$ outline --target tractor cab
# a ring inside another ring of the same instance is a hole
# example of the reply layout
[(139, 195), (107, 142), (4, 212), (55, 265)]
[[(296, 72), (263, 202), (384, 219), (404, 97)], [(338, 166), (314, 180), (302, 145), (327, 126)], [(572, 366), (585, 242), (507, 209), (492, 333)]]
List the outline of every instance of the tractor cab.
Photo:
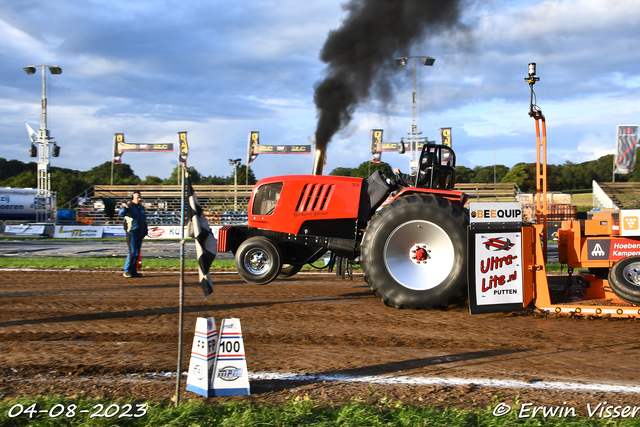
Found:
[(422, 148), (418, 162), (420, 171), (414, 176), (405, 176), (398, 180), (401, 185), (405, 184), (410, 187), (434, 189), (447, 190), (452, 190), (455, 185), (455, 153), (449, 146), (437, 144), (424, 144)]
[[(449, 190), (453, 189), (455, 184), (455, 153), (449, 146), (436, 144), (425, 144), (422, 149), (420, 156), (419, 163), (421, 172), (424, 171), (425, 175), (422, 188), (431, 188)], [(417, 184), (420, 174), (416, 176), (416, 184)]]

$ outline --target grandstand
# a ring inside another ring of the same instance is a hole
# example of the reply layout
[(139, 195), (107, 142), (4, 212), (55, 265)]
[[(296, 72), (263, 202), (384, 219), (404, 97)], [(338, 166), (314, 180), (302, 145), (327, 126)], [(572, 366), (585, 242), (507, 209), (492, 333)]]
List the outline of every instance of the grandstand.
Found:
[[(58, 211), (58, 223), (101, 225), (107, 225), (121, 222), (118, 212), (123, 202), (127, 201), (133, 191), (140, 191), (143, 198), (142, 202), (147, 213), (147, 221), (151, 226), (170, 225), (179, 225), (182, 199), (181, 186), (177, 185), (97, 185), (89, 188), (69, 202)], [(247, 221), (247, 207), (253, 186), (249, 185), (194, 185), (193, 187), (206, 217), (212, 225), (230, 225), (243, 223)]]
[(602, 208), (611, 209), (640, 209), (640, 183), (636, 182), (604, 182), (598, 183), (593, 180), (594, 209)]

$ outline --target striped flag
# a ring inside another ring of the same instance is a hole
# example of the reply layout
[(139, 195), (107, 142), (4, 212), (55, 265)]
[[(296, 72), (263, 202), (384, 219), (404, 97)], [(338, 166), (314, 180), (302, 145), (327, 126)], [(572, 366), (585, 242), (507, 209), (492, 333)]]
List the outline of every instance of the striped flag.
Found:
[(199, 203), (196, 195), (193, 190), (189, 177), (187, 175), (187, 193), (189, 208), (189, 225), (188, 229), (194, 233), (192, 234), (196, 241), (196, 251), (197, 255), (200, 284), (205, 298), (209, 296), (213, 291), (213, 286), (210, 274), (210, 267), (217, 253), (217, 240), (213, 235), (206, 218)]

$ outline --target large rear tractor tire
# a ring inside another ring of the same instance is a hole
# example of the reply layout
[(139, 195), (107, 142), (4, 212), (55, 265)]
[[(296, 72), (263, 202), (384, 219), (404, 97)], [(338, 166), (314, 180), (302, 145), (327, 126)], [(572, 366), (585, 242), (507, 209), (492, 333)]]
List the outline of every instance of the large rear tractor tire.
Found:
[(397, 308), (426, 309), (448, 305), (456, 298), (460, 296), (467, 277), (467, 233), (468, 217), (461, 208), (445, 199), (429, 194), (415, 194), (405, 197), (399, 198), (380, 211), (370, 222), (365, 232), (361, 246), (361, 265), (367, 282), (373, 291), (386, 305)]
[(608, 278), (610, 287), (619, 298), (631, 304), (640, 305), (640, 256), (633, 256), (622, 259), (615, 263), (609, 272)]
[(244, 241), (238, 248), (235, 255), (235, 262), (238, 273), (243, 279), (249, 283), (261, 285), (267, 284), (274, 280), (279, 274), (281, 267), (281, 254), (279, 248), (267, 238), (260, 236), (255, 236)]

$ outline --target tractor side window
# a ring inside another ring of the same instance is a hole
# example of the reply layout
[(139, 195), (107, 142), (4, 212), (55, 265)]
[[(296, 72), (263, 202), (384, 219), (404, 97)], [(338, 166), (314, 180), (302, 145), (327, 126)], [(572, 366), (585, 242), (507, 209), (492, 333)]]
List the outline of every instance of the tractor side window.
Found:
[(269, 215), (273, 214), (283, 186), (283, 183), (275, 183), (273, 184), (267, 184), (258, 188), (255, 195), (252, 208), (252, 215)]

